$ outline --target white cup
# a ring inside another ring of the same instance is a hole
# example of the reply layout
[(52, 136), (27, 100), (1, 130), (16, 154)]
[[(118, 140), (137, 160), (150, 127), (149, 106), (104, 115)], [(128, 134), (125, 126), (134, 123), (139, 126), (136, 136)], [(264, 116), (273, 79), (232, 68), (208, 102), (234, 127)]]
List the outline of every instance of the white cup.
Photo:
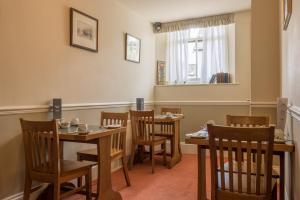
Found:
[(79, 118), (74, 118), (71, 120), (71, 124), (74, 125), (78, 125), (79, 123)]
[(78, 127), (78, 131), (84, 133), (88, 132), (88, 125), (86, 124), (79, 124)]

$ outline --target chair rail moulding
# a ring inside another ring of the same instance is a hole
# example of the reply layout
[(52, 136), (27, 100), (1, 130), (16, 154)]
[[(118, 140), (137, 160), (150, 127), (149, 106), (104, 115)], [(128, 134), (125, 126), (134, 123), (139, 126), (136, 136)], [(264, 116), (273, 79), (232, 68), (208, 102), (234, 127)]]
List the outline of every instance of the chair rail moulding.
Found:
[(254, 108), (276, 108), (277, 106), (277, 102), (256, 102), (252, 101), (251, 103), (251, 107)]
[[(187, 29), (199, 27), (208, 27), (212, 26), (225, 25), (229, 24), (234, 23), (234, 16), (233, 12), (228, 14), (219, 15), (203, 17), (190, 19), (176, 21), (163, 23), (154, 23), (153, 25), (154, 33), (172, 32)], [(159, 26), (156, 25), (159, 24)]]
[(290, 106), (288, 110), (289, 115), (295, 119), (300, 122), (300, 107), (296, 106)]
[(218, 83), (214, 84), (208, 83), (194, 83), (178, 84), (173, 84), (159, 85), (155, 85), (155, 87), (182, 87), (186, 87), (201, 86), (210, 87), (227, 86), (237, 86), (241, 84), (239, 83), (235, 82), (237, 83)]
[(155, 105), (159, 106), (170, 105), (174, 105), (191, 106), (250, 106), (251, 102), (249, 101), (155, 101)]
[[(103, 103), (88, 103), (68, 104), (63, 104), (62, 106), (62, 110), (66, 111), (77, 110), (98, 109), (107, 108), (128, 107), (135, 106), (136, 102), (105, 102)], [(52, 109), (50, 105), (30, 105), (28, 106), (0, 106), (0, 116), (3, 115), (12, 115), (30, 113), (43, 113), (48, 112)], [(147, 106), (153, 106), (155, 102), (151, 101), (146, 101), (145, 104)]]
[[(166, 105), (199, 106), (250, 106), (253, 108), (257, 107), (266, 108), (275, 108), (277, 104), (276, 102), (253, 102), (245, 100), (246, 101), (146, 101), (145, 104), (147, 106), (161, 106)], [(62, 107), (63, 111), (80, 110), (96, 109), (107, 108), (126, 107), (130, 107), (135, 106), (136, 102), (105, 102), (103, 103), (89, 103), (67, 104), (63, 104)], [(27, 106), (4, 106), (0, 107), (0, 115), (11, 115), (31, 113), (45, 113), (50, 111), (51, 107), (50, 105), (31, 105)], [(290, 112), (296, 117), (300, 118), (300, 108), (295, 106), (291, 106)]]

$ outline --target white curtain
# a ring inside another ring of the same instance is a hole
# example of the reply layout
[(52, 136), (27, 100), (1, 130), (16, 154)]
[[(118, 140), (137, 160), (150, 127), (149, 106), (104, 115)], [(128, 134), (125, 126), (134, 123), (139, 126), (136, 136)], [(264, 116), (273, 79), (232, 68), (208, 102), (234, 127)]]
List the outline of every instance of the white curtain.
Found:
[[(202, 38), (203, 42), (203, 52), (201, 56), (202, 63), (198, 63), (197, 68), (197, 74), (200, 83), (208, 83), (213, 75), (222, 72), (229, 73), (229, 25), (219, 25), (221, 26), (207, 27), (198, 29), (199, 38)], [(183, 30), (179, 31), (173, 32), (168, 33), (167, 55), (166, 62), (169, 72), (169, 83), (184, 83), (188, 82), (188, 62), (189, 64), (188, 55), (189, 55), (188, 48), (188, 43), (190, 39), (190, 30)]]
[(187, 81), (188, 58), (188, 51), (189, 31), (187, 30), (183, 30), (179, 31), (173, 32), (168, 33), (167, 51), (166, 64), (168, 66), (169, 82), (172, 83), (183, 83)]
[(208, 83), (213, 75), (220, 72), (229, 73), (229, 34), (228, 25), (222, 25), (220, 26), (212, 27), (208, 27), (203, 29), (203, 52), (202, 65), (200, 65), (201, 69), (197, 72), (201, 71), (200, 76), (201, 82)]

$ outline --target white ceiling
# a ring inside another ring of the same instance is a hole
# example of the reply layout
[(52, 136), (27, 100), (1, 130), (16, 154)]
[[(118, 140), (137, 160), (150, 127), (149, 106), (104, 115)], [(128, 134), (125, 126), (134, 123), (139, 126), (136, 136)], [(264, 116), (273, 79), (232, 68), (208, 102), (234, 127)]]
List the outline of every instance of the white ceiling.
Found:
[(214, 15), (232, 12), (250, 9), (251, 7), (251, 0), (117, 0), (122, 3), (136, 12), (144, 16), (152, 22), (165, 22), (184, 19), (206, 16)]

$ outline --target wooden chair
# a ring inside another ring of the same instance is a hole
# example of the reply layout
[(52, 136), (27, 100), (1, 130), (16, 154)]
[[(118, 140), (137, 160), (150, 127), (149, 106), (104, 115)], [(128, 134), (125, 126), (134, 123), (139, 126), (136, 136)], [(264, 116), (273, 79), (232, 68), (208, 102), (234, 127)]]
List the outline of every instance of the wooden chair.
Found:
[[(129, 179), (127, 162), (126, 153), (126, 132), (121, 132), (112, 135), (111, 146), (111, 161), (113, 161), (121, 159), (123, 168), (123, 171), (127, 185), (128, 186), (130, 186), (130, 179)], [(124, 113), (101, 112), (101, 116), (100, 125), (103, 126), (117, 124), (121, 124), (121, 126), (125, 127), (127, 126), (128, 116), (128, 112)], [(91, 161), (98, 162), (98, 157), (96, 148), (93, 149), (85, 150), (77, 152), (77, 158), (79, 161), (86, 160)], [(78, 179), (78, 183), (79, 187), (82, 183), (81, 182), (81, 178)]]
[(24, 199), (27, 200), (30, 198), (31, 189), (33, 180), (53, 184), (54, 189), (53, 198), (57, 200), (80, 191), (85, 187), (79, 187), (65, 193), (60, 193), (61, 184), (79, 177), (85, 176), (86, 184), (85, 188), (86, 190), (86, 199), (91, 199), (91, 168), (94, 163), (90, 162), (84, 162), (65, 160), (60, 160), (59, 139), (57, 125), (56, 121), (45, 121), (41, 122), (27, 121), (20, 119), (25, 150), (26, 170), (25, 178)]
[[(245, 128), (225, 127), (208, 125), (209, 141), (211, 165), (211, 200), (232, 200), (236, 199), (245, 200), (266, 200), (277, 199), (277, 190), (276, 179), (272, 179), (272, 172), (274, 133), (274, 127), (262, 128)], [(245, 174), (242, 170), (242, 152), (243, 148), (247, 153), (247, 157), (251, 157), (252, 152), (257, 152), (256, 172), (252, 174), (251, 167), (251, 163), (247, 161), (247, 170)], [(237, 148), (238, 158), (237, 172), (233, 172), (233, 149)], [(225, 150), (228, 154), (229, 170), (224, 170), (225, 156)], [(265, 173), (261, 173), (262, 169), (263, 154), (265, 163), (263, 171)], [(219, 156), (217, 156), (217, 151), (219, 151)], [(218, 169), (218, 162), (220, 167)]]
[(174, 114), (181, 114), (182, 112), (181, 113), (181, 108), (172, 108), (162, 107), (161, 110), (161, 114), (167, 114), (168, 112)]
[[(156, 136), (160, 136), (165, 137), (169, 140), (170, 140), (171, 145), (171, 156), (173, 156), (173, 152), (174, 152), (173, 148), (174, 138), (175, 135), (174, 134), (175, 130), (174, 129), (173, 123), (167, 122), (162, 122), (160, 125), (160, 131), (155, 133)], [(181, 112), (181, 108), (170, 108), (162, 107), (161, 110), (161, 114), (163, 115), (169, 112), (169, 113), (176, 114), (182, 114)], [(181, 149), (181, 145), (179, 145), (179, 150), (180, 154), (182, 154)]]
[(269, 117), (261, 116), (236, 116), (228, 115), (226, 116), (227, 126), (242, 127), (269, 127)]
[[(155, 166), (155, 162), (154, 155), (158, 153), (163, 153), (163, 158), (165, 166), (166, 164), (166, 139), (165, 137), (155, 136), (154, 129), (154, 111), (132, 111), (131, 109), (130, 114), (132, 130), (132, 139), (131, 156), (130, 169), (132, 168), (135, 155), (135, 150), (138, 145), (149, 146), (150, 148), (150, 157), (152, 161), (152, 173), (156, 172), (155, 171), (154, 166)], [(161, 149), (156, 151), (154, 147), (158, 145), (161, 145)]]
[[(263, 116), (234, 116), (228, 115), (226, 116), (227, 126), (236, 127), (269, 127), (269, 117)], [(272, 168), (272, 174), (274, 178), (279, 178), (279, 170), (275, 168)], [(246, 162), (242, 163), (242, 167), (242, 168), (245, 169), (244, 165), (245, 167), (247, 164)], [(236, 163), (234, 163), (233, 166), (234, 170), (236, 167)], [(244, 162), (244, 154), (242, 154), (242, 159)], [(253, 170), (255, 170), (255, 165), (252, 165)], [(253, 162), (255, 162), (255, 156), (253, 156)], [(237, 158), (237, 154), (236, 153), (235, 158)]]

